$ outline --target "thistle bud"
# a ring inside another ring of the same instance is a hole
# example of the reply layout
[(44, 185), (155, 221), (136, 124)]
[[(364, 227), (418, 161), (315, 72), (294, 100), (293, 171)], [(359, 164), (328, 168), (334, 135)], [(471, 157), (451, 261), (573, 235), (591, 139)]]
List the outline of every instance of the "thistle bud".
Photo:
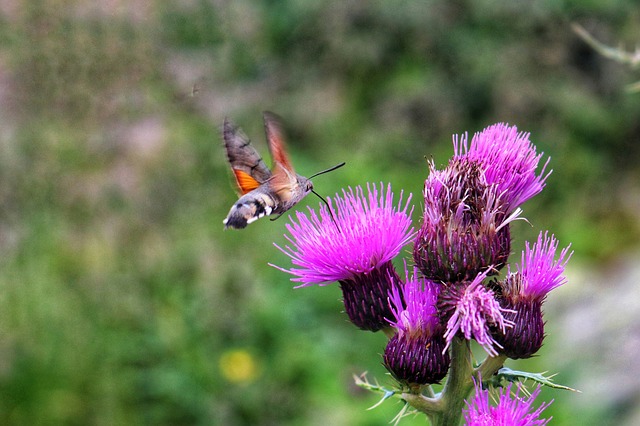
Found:
[(384, 354), (384, 365), (396, 380), (412, 388), (438, 383), (446, 376), (450, 363), (449, 352), (445, 350), (446, 343), (444, 338), (440, 335), (430, 336), (413, 336), (396, 334), (388, 341)]
[(449, 368), (450, 360), (449, 353), (445, 349), (446, 344), (443, 334), (444, 330), (440, 323), (436, 305), (441, 285), (422, 278), (416, 278), (417, 270), (414, 270), (413, 278), (409, 279), (407, 274), (405, 286), (394, 288), (389, 296), (391, 308), (393, 315), (388, 322), (398, 331), (389, 341), (384, 351), (384, 364), (395, 379), (411, 388), (418, 388), (423, 385), (437, 383), (445, 377)]
[(563, 276), (564, 268), (571, 255), (568, 251), (569, 246), (561, 251), (558, 260), (554, 260), (558, 246), (557, 240), (546, 233), (540, 233), (537, 242), (531, 246), (527, 242), (517, 269), (514, 273), (509, 268), (506, 278), (502, 281), (494, 284), (501, 307), (510, 311), (505, 317), (514, 322), (513, 328), (506, 330), (495, 330), (493, 334), (494, 338), (502, 347), (502, 352), (509, 357), (515, 359), (530, 357), (538, 351), (543, 343), (544, 335), (544, 323), (542, 315), (542, 305), (547, 295), (551, 290), (564, 284), (567, 279)]

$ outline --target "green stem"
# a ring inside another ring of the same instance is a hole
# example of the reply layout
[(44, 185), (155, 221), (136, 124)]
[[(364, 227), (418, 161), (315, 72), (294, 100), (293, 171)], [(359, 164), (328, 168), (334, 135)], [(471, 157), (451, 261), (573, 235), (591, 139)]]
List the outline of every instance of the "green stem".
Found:
[(429, 392), (425, 388), (422, 392), (407, 392), (402, 394), (401, 398), (414, 408), (426, 414), (430, 418), (432, 426), (458, 426), (463, 416), (463, 409), (465, 405), (465, 400), (473, 390), (474, 384), (473, 379), (490, 378), (498, 369), (502, 367), (507, 357), (501, 354), (495, 357), (487, 357), (479, 367), (473, 369), (472, 355), (469, 341), (456, 336), (451, 343), (450, 351), (451, 359), (451, 364), (445, 385), (441, 393), (434, 396), (433, 391)]
[(443, 411), (432, 418), (432, 422), (433, 426), (456, 426), (460, 424), (465, 399), (473, 388), (472, 375), (473, 371), (472, 358), (470, 347), (470, 343), (468, 340), (455, 337), (451, 343), (451, 364), (448, 377), (440, 397), (440, 400), (443, 406)]
[(494, 357), (488, 356), (475, 370), (473, 366), (470, 343), (465, 339), (455, 337), (451, 343), (450, 353), (451, 357), (451, 365), (444, 388), (438, 395), (434, 395), (432, 389), (413, 392), (406, 392), (402, 394), (401, 398), (414, 408), (426, 414), (430, 418), (432, 426), (458, 426), (462, 418), (462, 412), (466, 399), (473, 389), (473, 379), (488, 378), (494, 375), (502, 366), (507, 358), (504, 354)]
[(435, 398), (435, 394), (433, 389), (431, 385), (427, 385), (422, 391), (422, 394), (426, 396), (426, 397), (433, 398), (431, 399)]
[(504, 363), (507, 358), (506, 355), (499, 355), (495, 357), (488, 357), (483, 361), (481, 365), (474, 370), (474, 377), (476, 380), (481, 379), (487, 379), (494, 375), (499, 369), (503, 367)]
[(401, 398), (414, 408), (424, 413), (431, 419), (438, 415), (443, 411), (443, 404), (440, 398), (430, 398), (421, 394), (411, 393), (402, 393)]

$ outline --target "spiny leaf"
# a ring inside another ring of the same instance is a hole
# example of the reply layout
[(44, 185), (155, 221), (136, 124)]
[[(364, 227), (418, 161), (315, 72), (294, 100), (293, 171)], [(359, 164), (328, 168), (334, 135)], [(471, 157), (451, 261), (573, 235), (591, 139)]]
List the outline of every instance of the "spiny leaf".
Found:
[(490, 380), (486, 381), (494, 386), (499, 387), (501, 386), (501, 380), (503, 379), (509, 382), (513, 382), (528, 379), (548, 387), (576, 392), (581, 392), (581, 391), (562, 385), (554, 383), (552, 379), (556, 374), (547, 377), (543, 376), (547, 372), (539, 373), (534, 373), (512, 370), (503, 366)]
[(379, 385), (376, 381), (376, 385), (369, 382), (366, 376), (366, 372), (358, 376), (354, 375), (353, 377), (356, 385), (362, 388), (372, 391), (376, 392), (383, 393), (383, 400), (387, 399), (399, 392), (399, 390), (391, 390)]

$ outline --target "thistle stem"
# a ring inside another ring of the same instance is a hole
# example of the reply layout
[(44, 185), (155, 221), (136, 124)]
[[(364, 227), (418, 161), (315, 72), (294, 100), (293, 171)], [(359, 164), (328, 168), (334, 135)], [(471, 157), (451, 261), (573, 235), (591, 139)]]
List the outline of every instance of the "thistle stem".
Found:
[(444, 409), (443, 405), (443, 401), (439, 398), (430, 398), (423, 395), (422, 394), (410, 393), (407, 392), (402, 394), (401, 398), (414, 408), (424, 413), (431, 419), (439, 415)]
[(450, 346), (451, 364), (445, 385), (441, 393), (434, 396), (432, 392), (426, 395), (421, 393), (403, 393), (401, 398), (416, 409), (426, 414), (430, 418), (432, 426), (455, 426), (459, 425), (463, 415), (464, 402), (473, 389), (474, 385), (473, 378), (477, 380), (482, 377), (491, 377), (504, 363), (506, 356), (502, 355), (495, 357), (487, 357), (479, 367), (473, 369), (472, 356), (469, 341), (455, 336)]
[(503, 367), (505, 360), (507, 359), (506, 355), (499, 355), (495, 357), (489, 356), (483, 361), (481, 365), (477, 367), (474, 371), (474, 377), (476, 380), (480, 380), (484, 378), (488, 378), (494, 375), (499, 369)]
[(473, 370), (470, 341), (456, 337), (451, 341), (451, 364), (447, 380), (440, 396), (440, 400), (443, 407), (443, 411), (431, 419), (434, 426), (456, 426), (460, 424), (465, 399), (468, 395), (473, 387), (472, 376)]

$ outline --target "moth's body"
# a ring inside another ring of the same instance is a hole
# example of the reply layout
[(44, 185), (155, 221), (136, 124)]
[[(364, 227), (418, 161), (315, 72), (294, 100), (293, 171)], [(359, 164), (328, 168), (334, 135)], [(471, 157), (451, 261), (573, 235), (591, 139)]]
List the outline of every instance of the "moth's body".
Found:
[(223, 222), (227, 228), (233, 228), (240, 229), (262, 217), (274, 214), (282, 214), (293, 207), (296, 204), (313, 189), (312, 182), (303, 176), (297, 175), (297, 182), (289, 188), (281, 188), (277, 190), (273, 188), (269, 180), (259, 187), (241, 196), (238, 200), (232, 207), (227, 217)]
[(240, 192), (243, 194), (231, 208), (224, 222), (225, 228), (242, 228), (262, 217), (274, 214), (282, 214), (291, 208), (313, 190), (312, 182), (307, 178), (295, 173), (286, 154), (284, 146), (284, 140), (277, 116), (266, 111), (264, 114), (265, 130), (271, 154), (274, 162), (273, 171), (269, 169), (244, 133), (226, 118), (224, 123), (223, 136), (228, 158), (235, 176)]

